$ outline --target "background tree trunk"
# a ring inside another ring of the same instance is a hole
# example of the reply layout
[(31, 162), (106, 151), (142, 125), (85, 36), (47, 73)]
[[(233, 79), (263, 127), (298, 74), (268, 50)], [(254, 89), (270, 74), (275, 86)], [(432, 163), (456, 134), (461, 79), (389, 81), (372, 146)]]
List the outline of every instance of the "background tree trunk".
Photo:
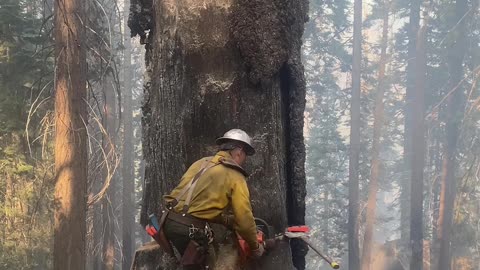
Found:
[(135, 195), (134, 182), (135, 180), (133, 168), (133, 158), (135, 154), (133, 144), (133, 123), (132, 100), (132, 76), (131, 53), (132, 48), (130, 35), (126, 33), (128, 27), (127, 23), (128, 19), (127, 7), (131, 4), (129, 0), (124, 0), (124, 7), (124, 61), (123, 65), (124, 71), (123, 103), (124, 101), (123, 116), (123, 129), (124, 133), (123, 142), (122, 177), (123, 181), (122, 200), (122, 252), (123, 256), (122, 263), (122, 270), (130, 269), (133, 255), (134, 241), (134, 226), (135, 214), (134, 201)]
[[(93, 247), (91, 256), (93, 257), (92, 262), (92, 270), (102, 270), (102, 256), (101, 254), (103, 242), (102, 231), (103, 231), (102, 208), (102, 204), (98, 203), (91, 206), (93, 209), (93, 240), (92, 238), (93, 243)], [(102, 183), (97, 179), (94, 184), (95, 190), (99, 190)]]
[(416, 269), (421, 270), (423, 267), (423, 195), (424, 185), (423, 181), (425, 158), (425, 125), (424, 121), (425, 109), (425, 104), (424, 97), (425, 93), (426, 71), (426, 54), (425, 49), (426, 37), (427, 23), (426, 19), (418, 32), (416, 47), (416, 61), (415, 84), (416, 88), (412, 100), (412, 115), (417, 116), (412, 120), (413, 126), (413, 130), (411, 134), (412, 138), (411, 176), (410, 229), (410, 241), (412, 250), (412, 254), (410, 262), (410, 269)]
[(378, 83), (375, 101), (373, 134), (372, 153), (372, 161), (368, 195), (366, 219), (366, 225), (363, 244), (361, 266), (361, 270), (370, 270), (371, 257), (373, 246), (374, 229), (376, 218), (375, 214), (376, 210), (377, 196), (379, 185), (380, 170), (382, 165), (380, 158), (380, 142), (382, 134), (382, 130), (384, 125), (384, 89), (386, 88), (385, 77), (385, 72), (387, 60), (387, 56), (389, 17), (390, 5), (389, 0), (383, 1), (383, 24), (380, 61), (378, 77)]
[(408, 244), (409, 240), (409, 234), (410, 228), (409, 224), (410, 216), (410, 188), (411, 166), (411, 157), (412, 145), (411, 147), (413, 121), (412, 112), (413, 97), (415, 89), (415, 74), (416, 52), (416, 43), (419, 25), (421, 0), (410, 0), (410, 9), (408, 35), (407, 71), (407, 77), (404, 115), (405, 119), (404, 130), (404, 151), (403, 155), (404, 163), (404, 176), (402, 180), (400, 204), (401, 214), (400, 224), (401, 232), (401, 238), (403, 243)]
[(465, 104), (465, 93), (462, 85), (463, 71), (463, 62), (467, 46), (466, 42), (465, 23), (465, 17), (467, 14), (467, 0), (456, 0), (455, 11), (455, 18), (452, 22), (453, 28), (453, 40), (448, 51), (448, 62), (450, 78), (449, 81), (448, 94), (453, 91), (448, 99), (447, 106), (446, 127), (446, 141), (443, 158), (440, 199), (440, 203), (439, 216), (437, 226), (437, 235), (440, 246), (439, 259), (439, 270), (451, 270), (452, 252), (450, 248), (453, 231), (453, 223), (454, 205), (456, 194), (456, 181), (455, 172), (457, 164), (457, 143), (460, 131), (460, 126), (462, 121)]
[(359, 166), (360, 144), (360, 105), (361, 83), (361, 67), (362, 21), (362, 0), (355, 0), (354, 5), (353, 56), (352, 73), (352, 92), (350, 114), (351, 118), (350, 133), (350, 146), (349, 169), (349, 207), (348, 230), (348, 245), (349, 269), (356, 270), (360, 269), (360, 260), (358, 235), (359, 225)]
[[(143, 110), (143, 142), (146, 165), (145, 178), (146, 182), (142, 208), (141, 223), (145, 224), (149, 213), (159, 212), (162, 201), (161, 195), (171, 191), (189, 165), (203, 156), (212, 155), (216, 150), (213, 140), (229, 129), (236, 127), (244, 129), (254, 138), (257, 154), (250, 159), (246, 169), (252, 173), (248, 181), (255, 216), (261, 217), (274, 226), (278, 232), (283, 230), (288, 224), (304, 224), (305, 173), (304, 169), (305, 149), (303, 139), (303, 115), (305, 104), (305, 83), (300, 59), (301, 37), (306, 16), (307, 1), (213, 0), (201, 2), (190, 0), (182, 2), (156, 0), (152, 11), (153, 27), (147, 47), (147, 74), (152, 80), (146, 83)], [(260, 269), (293, 269), (292, 262), (299, 269), (304, 269), (306, 249), (304, 245), (292, 242), (292, 256), (289, 247), (282, 244), (259, 263)], [(128, 25), (134, 30), (135, 20)]]
[[(423, 264), (428, 263), (430, 268), (423, 268), (426, 270), (434, 269), (438, 269), (438, 260), (439, 248), (435, 247), (438, 243), (437, 230), (437, 224), (439, 215), (440, 193), (440, 188), (442, 164), (442, 156), (440, 144), (440, 139), (434, 138), (435, 141), (432, 152), (435, 153), (433, 159), (434, 175), (432, 191), (432, 208), (433, 208), (431, 217), (424, 222), (430, 222), (432, 230), (431, 240), (429, 246), (429, 261)], [(424, 254), (424, 260), (428, 259)]]
[(83, 43), (85, 39), (85, 30), (83, 22), (85, 22), (84, 1), (78, 0), (56, 0), (55, 5), (55, 57), (56, 61), (55, 94), (55, 116), (56, 130), (55, 153), (56, 187), (55, 185), (54, 269), (60, 270), (69, 269), (85, 269), (86, 202), (87, 172), (87, 139), (86, 124), (88, 120), (86, 94), (86, 48)]
[(115, 111), (115, 97), (114, 75), (112, 67), (108, 67), (104, 78), (103, 79), (103, 90), (105, 101), (103, 115), (103, 126), (105, 130), (103, 132), (103, 148), (105, 153), (105, 157), (103, 171), (103, 179), (109, 183), (107, 191), (102, 201), (103, 233), (102, 257), (103, 267), (104, 270), (113, 270), (115, 263), (115, 219), (116, 217), (114, 209), (116, 206), (116, 176), (114, 175), (115, 157), (115, 126)]

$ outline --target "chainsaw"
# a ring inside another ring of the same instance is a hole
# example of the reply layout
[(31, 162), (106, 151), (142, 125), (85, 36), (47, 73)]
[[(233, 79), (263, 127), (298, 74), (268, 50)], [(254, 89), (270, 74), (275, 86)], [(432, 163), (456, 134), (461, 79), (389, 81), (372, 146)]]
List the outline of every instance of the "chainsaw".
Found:
[[(310, 229), (307, 225), (295, 226), (287, 227), (283, 233), (277, 234), (273, 234), (273, 227), (271, 226), (265, 221), (259, 218), (254, 218), (257, 225), (257, 240), (259, 244), (264, 245), (265, 249), (273, 249), (276, 245), (276, 241), (283, 241), (293, 239), (299, 239), (303, 241), (311, 248), (325, 261), (334, 269), (339, 269), (340, 265), (336, 262), (323, 253), (317, 248), (309, 241), (310, 234)], [(251, 251), (248, 245), (245, 240), (238, 236), (239, 242), (239, 247), (241, 260), (245, 262), (251, 255)]]

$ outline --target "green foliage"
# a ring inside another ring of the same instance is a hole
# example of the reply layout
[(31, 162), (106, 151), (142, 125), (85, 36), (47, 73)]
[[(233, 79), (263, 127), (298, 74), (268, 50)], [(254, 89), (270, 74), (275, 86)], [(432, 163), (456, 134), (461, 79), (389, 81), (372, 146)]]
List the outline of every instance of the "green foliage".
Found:
[(31, 269), (36, 266), (42, 269), (48, 269), (51, 262), (51, 254), (52, 218), (53, 212), (52, 204), (53, 180), (53, 170), (51, 166), (52, 160), (48, 159), (40, 161), (34, 161), (19, 153), (22, 148), (22, 137), (15, 133), (1, 137), (0, 144), (9, 144), (0, 151), (0, 167), (2, 167), (0, 177), (7, 181), (1, 181), (0, 188), (2, 196), (0, 196), (0, 210), (4, 215), (0, 221), (2, 225), (0, 231), (5, 236), (0, 243), (0, 269)]
[(51, 70), (53, 61), (49, 53), (49, 49), (42, 50), (48, 39), (46, 29), (42, 27), (42, 19), (35, 9), (40, 1), (28, 1), (2, 0), (0, 7), (0, 47), (0, 134), (8, 133), (13, 130), (20, 130), (24, 129), (25, 118), (29, 108), (28, 100), (35, 96), (45, 83), (40, 78)]
[[(346, 113), (348, 97), (337, 83), (337, 76), (339, 72), (348, 71), (351, 58), (342, 42), (349, 28), (348, 11), (350, 6), (348, 1), (311, 1), (310, 10), (310, 20), (306, 26), (304, 48), (304, 59), (307, 81), (307, 115), (306, 124), (309, 128), (306, 137), (307, 159), (306, 163), (307, 177), (307, 196), (306, 200), (307, 208), (306, 223), (312, 227), (314, 241), (336, 257), (341, 257), (346, 250), (347, 192), (346, 183), (348, 175), (346, 166), (348, 159), (346, 146), (340, 131), (345, 128), (342, 124), (342, 118)], [(314, 255), (308, 258), (308, 265), (313, 268), (321, 262)]]
[(32, 165), (26, 164), (21, 164), (17, 166), (15, 173), (21, 175), (21, 174), (25, 174), (32, 173), (34, 167)]
[[(0, 5), (0, 178), (0, 214), (0, 269), (51, 269), (52, 232), (52, 203), (53, 181), (52, 159), (40, 159), (42, 150), (50, 157), (52, 150), (48, 145), (43, 149), (40, 143), (44, 128), (40, 121), (51, 107), (48, 101), (48, 82), (52, 80), (53, 60), (49, 34), (43, 22), (41, 1), (1, 0)], [(35, 112), (29, 114), (33, 104)], [(27, 119), (31, 121), (27, 128)], [(27, 138), (26, 127), (29, 132)]]

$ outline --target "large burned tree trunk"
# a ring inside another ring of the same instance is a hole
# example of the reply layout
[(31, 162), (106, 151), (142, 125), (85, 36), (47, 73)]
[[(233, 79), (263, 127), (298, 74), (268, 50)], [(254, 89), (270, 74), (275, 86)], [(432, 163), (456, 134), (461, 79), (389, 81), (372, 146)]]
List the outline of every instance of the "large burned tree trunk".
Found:
[[(251, 174), (248, 181), (255, 216), (263, 218), (281, 232), (288, 224), (304, 224), (305, 173), (304, 169), (305, 149), (303, 139), (303, 115), (305, 104), (305, 82), (300, 57), (301, 41), (307, 8), (307, 1), (267, 0), (216, 0), (194, 1), (156, 0), (150, 10), (146, 1), (132, 2), (130, 22), (133, 34), (149, 27), (148, 18), (152, 18), (146, 58), (148, 79), (146, 83), (143, 110), (143, 135), (144, 157), (146, 161), (145, 176), (146, 185), (143, 199), (141, 223), (145, 225), (149, 213), (159, 212), (163, 194), (173, 189), (188, 166), (197, 159), (215, 152), (214, 139), (229, 129), (238, 127), (244, 129), (254, 138), (257, 154), (248, 161), (247, 169)], [(293, 243), (291, 251), (287, 244), (280, 246), (261, 262), (261, 269), (293, 269), (293, 263), (299, 269), (303, 269), (306, 249), (298, 243)]]

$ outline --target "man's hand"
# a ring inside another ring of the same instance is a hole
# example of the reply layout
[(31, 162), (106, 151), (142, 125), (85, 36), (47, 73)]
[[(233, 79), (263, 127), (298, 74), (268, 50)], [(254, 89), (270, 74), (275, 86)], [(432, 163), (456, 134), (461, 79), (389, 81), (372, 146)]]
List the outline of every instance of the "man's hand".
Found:
[(253, 250), (252, 249), (252, 254), (254, 258), (258, 259), (258, 258), (262, 257), (263, 253), (264, 255), (265, 249), (263, 243), (259, 243), (259, 245), (257, 249)]

